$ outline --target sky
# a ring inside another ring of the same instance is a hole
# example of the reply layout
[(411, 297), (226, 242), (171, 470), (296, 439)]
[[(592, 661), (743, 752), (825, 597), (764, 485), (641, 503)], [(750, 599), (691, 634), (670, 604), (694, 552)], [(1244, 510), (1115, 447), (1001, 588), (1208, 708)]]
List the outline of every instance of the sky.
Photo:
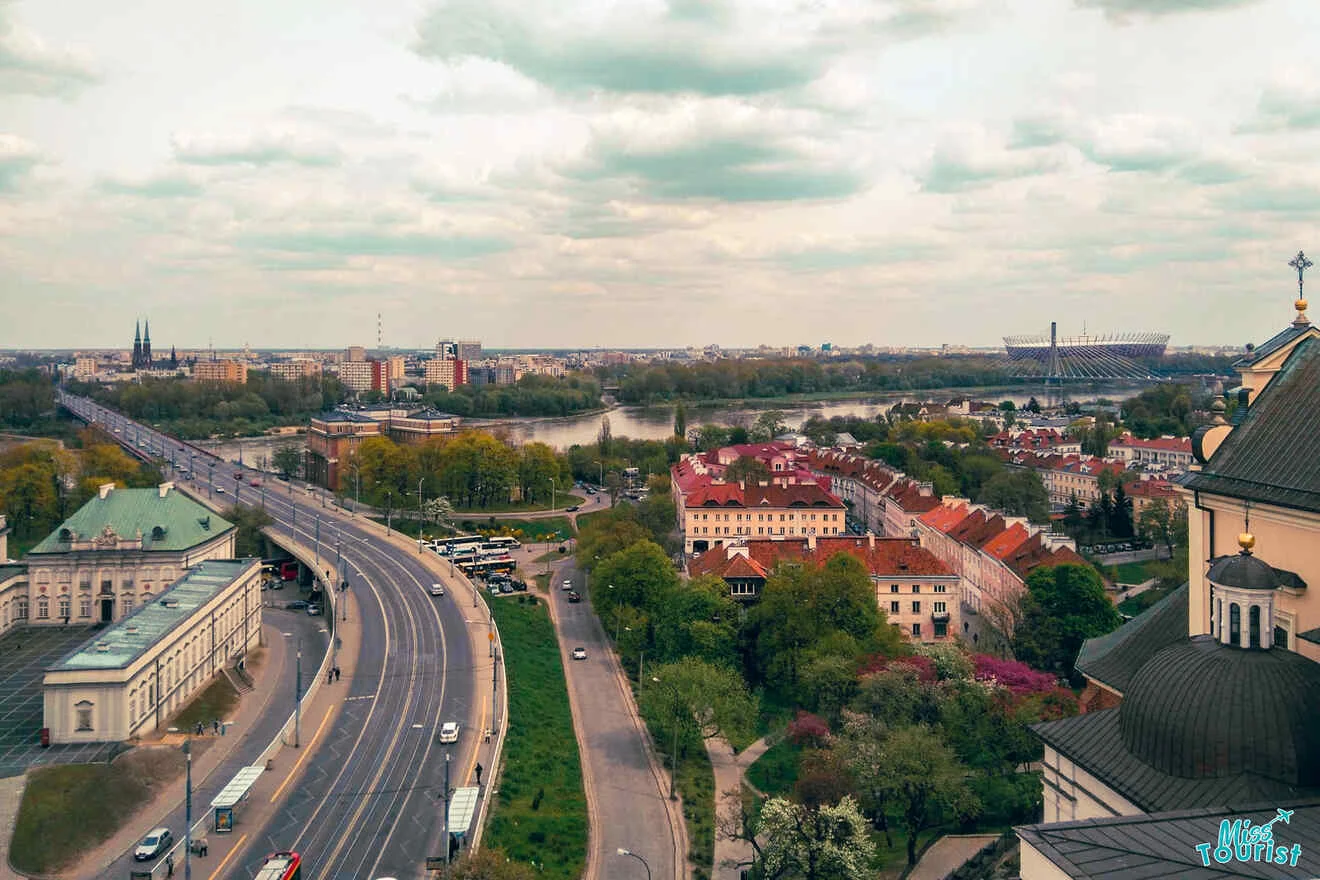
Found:
[(1320, 249), (1320, 51), (1320, 2), (1304, 0), (235, 0), (0, 0), (0, 348), (127, 347), (136, 318), (150, 318), (154, 347), (326, 348), (375, 343), (378, 313), (385, 345), (424, 349), (443, 337), (481, 338), (487, 347), (547, 348), (795, 345), (994, 346), (1004, 334), (1063, 332), (1163, 331), (1174, 345), (1259, 343), (1292, 320), (1297, 275), (1286, 264), (1302, 248)]

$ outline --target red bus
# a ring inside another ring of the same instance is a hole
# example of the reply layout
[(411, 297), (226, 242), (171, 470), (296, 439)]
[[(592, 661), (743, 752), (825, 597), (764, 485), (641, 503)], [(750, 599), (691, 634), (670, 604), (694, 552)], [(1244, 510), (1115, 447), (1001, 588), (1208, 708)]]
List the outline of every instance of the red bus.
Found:
[(254, 880), (301, 880), (301, 870), (302, 860), (299, 854), (295, 852), (275, 852), (266, 857)]
[(299, 562), (292, 560), (281, 562), (279, 571), (281, 579), (287, 581), (297, 579), (299, 571)]

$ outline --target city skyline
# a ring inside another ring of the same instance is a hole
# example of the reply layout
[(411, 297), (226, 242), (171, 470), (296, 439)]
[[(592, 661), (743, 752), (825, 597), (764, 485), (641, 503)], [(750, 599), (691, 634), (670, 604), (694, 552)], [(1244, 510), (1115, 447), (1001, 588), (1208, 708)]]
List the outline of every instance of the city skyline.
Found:
[(671, 348), (708, 345), (997, 346), (1004, 335), (1042, 332), (1056, 319), (1062, 333), (1164, 330), (1174, 346), (1260, 343), (1290, 317), (1296, 281), (1286, 263), (1307, 244), (1320, 202), (1320, 178), (1309, 165), (1320, 126), (1319, 71), (1306, 38), (1320, 10), (1300, 0), (901, 0), (874, 3), (710, 0), (626, 5), (489, 1), (241, 4), (225, 13), (155, 0), (116, 10), (82, 0), (0, 2), (0, 299), (7, 307), (0, 347), (116, 349), (133, 314), (152, 317), (159, 348), (325, 349), (374, 342), (378, 312), (388, 347), (423, 350), (445, 335), (481, 337), (491, 349)]

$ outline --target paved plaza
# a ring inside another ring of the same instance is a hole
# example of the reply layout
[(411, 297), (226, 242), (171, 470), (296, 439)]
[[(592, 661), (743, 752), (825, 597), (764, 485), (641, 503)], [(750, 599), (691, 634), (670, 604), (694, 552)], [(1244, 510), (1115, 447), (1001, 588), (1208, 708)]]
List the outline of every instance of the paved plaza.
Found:
[(43, 749), (40, 745), (40, 731), (43, 725), (43, 704), (42, 683), (44, 670), (70, 651), (90, 638), (97, 630), (93, 627), (44, 626), (40, 627), (19, 627), (0, 637), (0, 777), (20, 775), (33, 765), (60, 763), (84, 763), (105, 760), (123, 747), (117, 743), (58, 745)]

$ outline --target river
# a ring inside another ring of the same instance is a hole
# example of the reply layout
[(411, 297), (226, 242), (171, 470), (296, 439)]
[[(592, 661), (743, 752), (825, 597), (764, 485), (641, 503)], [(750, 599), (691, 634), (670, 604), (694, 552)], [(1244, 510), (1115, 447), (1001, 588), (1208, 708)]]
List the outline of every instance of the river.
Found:
[[(782, 422), (795, 429), (810, 417), (858, 416), (870, 419), (887, 410), (900, 400), (945, 400), (955, 396), (967, 396), (995, 402), (1010, 400), (1021, 408), (1034, 395), (1043, 405), (1050, 401), (1044, 389), (1023, 389), (1011, 391), (953, 390), (914, 394), (892, 393), (810, 403), (794, 402), (776, 406), (771, 402), (759, 407), (731, 407), (688, 405), (687, 420), (690, 428), (707, 422), (730, 426), (750, 426), (762, 412), (772, 408), (782, 413)], [(575, 444), (587, 444), (595, 441), (600, 431), (602, 413), (595, 413), (562, 418), (531, 418), (490, 421), (471, 419), (464, 424), (474, 428), (496, 430), (519, 442), (539, 441), (563, 451)], [(668, 405), (653, 407), (614, 407), (607, 412), (613, 437), (662, 440), (670, 436), (673, 430), (674, 407)], [(262, 460), (269, 461), (275, 449), (285, 444), (302, 442), (299, 437), (256, 437), (240, 441), (206, 442), (197, 444), (218, 452), (224, 459), (237, 460), (241, 452), (245, 463), (263, 467)], [(1103, 398), (1118, 400), (1135, 395), (1146, 385), (1115, 385), (1073, 393), (1070, 399), (1083, 403)]]

